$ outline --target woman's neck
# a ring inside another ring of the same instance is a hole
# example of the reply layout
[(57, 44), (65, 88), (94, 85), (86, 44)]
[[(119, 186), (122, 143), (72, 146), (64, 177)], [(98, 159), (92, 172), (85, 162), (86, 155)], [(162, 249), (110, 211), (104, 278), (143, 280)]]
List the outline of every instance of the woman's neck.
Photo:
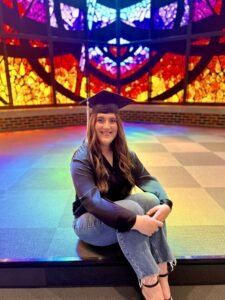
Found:
[(105, 155), (112, 153), (112, 150), (110, 146), (108, 145), (101, 145), (101, 148), (100, 146), (102, 154)]
[(104, 156), (108, 161), (112, 166), (113, 164), (113, 154), (112, 150), (110, 146), (101, 146), (101, 151)]

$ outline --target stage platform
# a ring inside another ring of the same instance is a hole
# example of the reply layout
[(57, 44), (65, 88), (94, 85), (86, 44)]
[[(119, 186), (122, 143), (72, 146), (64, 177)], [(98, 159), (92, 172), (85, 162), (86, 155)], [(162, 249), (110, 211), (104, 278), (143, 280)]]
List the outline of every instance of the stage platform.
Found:
[[(57, 129), (10, 132), (0, 133), (0, 163), (1, 167), (0, 180), (0, 283), (0, 287), (20, 287), (122, 285), (137, 284), (134, 274), (116, 245), (107, 248), (91, 247), (79, 241), (72, 229), (72, 204), (74, 193), (69, 166), (72, 155), (76, 147), (81, 143), (85, 133), (85, 126), (76, 126)], [(152, 174), (162, 182), (174, 204), (174, 209), (167, 222), (168, 239), (179, 264), (170, 278), (173, 285), (198, 284), (225, 284), (225, 141), (225, 129), (176, 126), (141, 123), (125, 123), (125, 128), (130, 148), (134, 150)]]

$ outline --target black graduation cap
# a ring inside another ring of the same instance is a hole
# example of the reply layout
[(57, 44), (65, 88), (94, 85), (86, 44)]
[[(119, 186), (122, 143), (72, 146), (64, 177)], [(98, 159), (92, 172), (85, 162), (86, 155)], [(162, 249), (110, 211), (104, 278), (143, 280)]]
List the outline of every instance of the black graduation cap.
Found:
[(127, 105), (132, 103), (132, 100), (126, 97), (120, 95), (116, 93), (105, 90), (104, 90), (89, 98), (88, 101), (89, 107), (93, 109), (91, 110), (95, 113), (117, 113), (119, 109), (123, 108)]
[(89, 121), (89, 108), (92, 108), (92, 112), (95, 113), (118, 113), (119, 109), (120, 109), (133, 102), (132, 100), (119, 94), (105, 90), (103, 90), (93, 96), (90, 97), (86, 100), (85, 101), (87, 105), (87, 125)]

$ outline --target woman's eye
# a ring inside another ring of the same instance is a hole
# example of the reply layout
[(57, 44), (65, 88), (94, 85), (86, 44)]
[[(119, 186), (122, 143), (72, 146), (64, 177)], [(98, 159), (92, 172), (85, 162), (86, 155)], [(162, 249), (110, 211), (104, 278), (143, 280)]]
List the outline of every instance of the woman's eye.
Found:
[(116, 123), (116, 119), (111, 119), (110, 122), (112, 123)]
[(104, 121), (104, 119), (100, 118), (96, 120), (98, 121), (96, 122), (103, 123)]

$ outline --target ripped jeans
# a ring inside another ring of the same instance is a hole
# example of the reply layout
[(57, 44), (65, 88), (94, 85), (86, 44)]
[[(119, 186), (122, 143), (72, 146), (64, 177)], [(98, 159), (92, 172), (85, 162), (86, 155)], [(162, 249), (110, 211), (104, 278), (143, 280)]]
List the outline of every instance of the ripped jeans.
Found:
[[(86, 213), (74, 220), (73, 226), (75, 232), (80, 239), (89, 244), (96, 246), (106, 246), (118, 243), (123, 253), (135, 272), (139, 280), (150, 275), (159, 274), (159, 268), (158, 264), (165, 262), (172, 264), (177, 262), (172, 254), (167, 242), (165, 225), (156, 232), (150, 237), (147, 236), (135, 230), (131, 230), (124, 232), (119, 232), (115, 229), (106, 225), (90, 213)], [(147, 193), (138, 193), (130, 195), (123, 200), (116, 201), (117, 204), (131, 210), (138, 215), (143, 215), (153, 207), (159, 204), (159, 199), (153, 194), (145, 192)]]

